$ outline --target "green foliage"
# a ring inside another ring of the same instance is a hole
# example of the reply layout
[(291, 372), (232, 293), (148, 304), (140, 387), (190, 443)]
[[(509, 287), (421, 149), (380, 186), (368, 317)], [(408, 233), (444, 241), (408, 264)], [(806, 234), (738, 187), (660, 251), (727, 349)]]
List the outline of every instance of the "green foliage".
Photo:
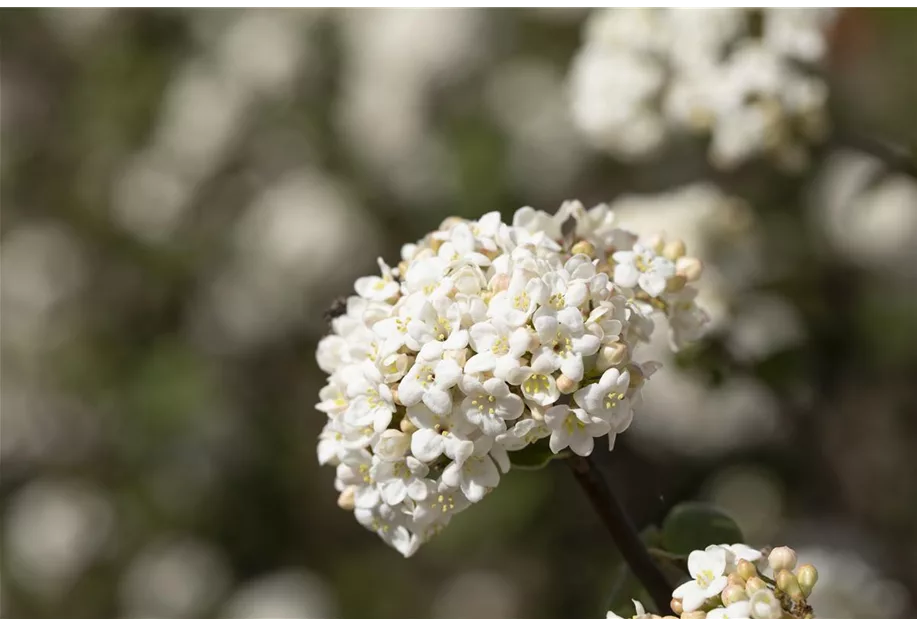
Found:
[(701, 550), (712, 544), (729, 544), (743, 542), (743, 534), (735, 521), (720, 509), (706, 503), (688, 502), (677, 505), (672, 509), (662, 525), (661, 548), (674, 555), (686, 555), (695, 550)]

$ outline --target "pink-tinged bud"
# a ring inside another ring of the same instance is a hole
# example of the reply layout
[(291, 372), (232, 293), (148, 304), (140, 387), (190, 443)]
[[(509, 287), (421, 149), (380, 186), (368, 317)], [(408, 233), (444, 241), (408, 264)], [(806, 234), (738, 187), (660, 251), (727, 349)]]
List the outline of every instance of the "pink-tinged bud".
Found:
[(776, 573), (782, 570), (792, 571), (795, 567), (797, 562), (797, 557), (794, 550), (786, 546), (782, 546), (773, 549), (768, 556), (768, 563), (772, 570)]
[(579, 388), (579, 384), (565, 375), (561, 374), (556, 380), (556, 384), (559, 391), (563, 394), (571, 394)]
[(676, 261), (676, 273), (684, 277), (689, 282), (695, 281), (699, 279), (703, 270), (703, 265), (701, 261), (692, 257), (682, 257)]
[(627, 347), (622, 343), (616, 342), (609, 345), (603, 346), (598, 355), (596, 366), (599, 371), (605, 371), (621, 363), (627, 355)]
[(509, 275), (501, 273), (502, 274), (497, 274), (491, 279), (489, 287), (495, 293), (501, 292), (508, 289), (511, 279)]
[(737, 573), (746, 581), (757, 576), (757, 569), (755, 565), (749, 561), (744, 559), (740, 559), (737, 565)]
[(737, 573), (731, 573), (727, 578), (728, 585), (735, 585), (740, 586), (744, 589), (745, 584), (745, 580)]
[(680, 239), (676, 239), (666, 243), (663, 249), (663, 255), (672, 261), (675, 261), (686, 254), (686, 247), (684, 241)]
[(749, 579), (746, 583), (746, 593), (751, 596), (760, 591), (768, 588), (767, 584), (760, 578), (756, 576)]
[(804, 596), (798, 582), (797, 577), (790, 571), (785, 569), (778, 572), (775, 578), (776, 583), (778, 588), (795, 600), (801, 600)]
[(810, 564), (802, 564), (797, 571), (797, 579), (800, 587), (804, 595), (808, 597), (811, 593), (818, 579), (818, 573), (815, 567)]
[(343, 509), (349, 511), (353, 510), (355, 506), (354, 503), (354, 493), (355, 489), (354, 486), (347, 486), (340, 494), (337, 501), (338, 506)]
[(670, 603), (670, 607), (673, 612), (677, 615), (681, 615), (683, 611), (683, 604), (681, 600), (673, 598)]
[(728, 606), (736, 602), (748, 600), (748, 596), (743, 585), (730, 585), (725, 588), (721, 594), (721, 598), (725, 606)]

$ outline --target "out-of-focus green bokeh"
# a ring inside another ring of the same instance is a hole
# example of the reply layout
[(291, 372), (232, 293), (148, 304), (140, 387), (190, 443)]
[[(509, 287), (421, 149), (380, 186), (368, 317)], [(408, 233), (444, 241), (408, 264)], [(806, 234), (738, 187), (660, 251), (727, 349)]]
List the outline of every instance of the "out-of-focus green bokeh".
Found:
[[(622, 164), (589, 148), (569, 122), (566, 72), (580, 42), (585, 10), (112, 10), (0, 10), (2, 357), (0, 613), (5, 617), (223, 616), (392, 617), (601, 617), (620, 583), (622, 566), (609, 537), (562, 463), (537, 472), (516, 471), (411, 559), (404, 559), (336, 506), (332, 469), (318, 467), (314, 446), (325, 417), (313, 408), (325, 378), (314, 362), (315, 345), (327, 328), (324, 312), (335, 298), (352, 292), (352, 282), (452, 215), (471, 217), (531, 205), (551, 212), (568, 197), (594, 203), (708, 180), (749, 203), (764, 270), (745, 292), (778, 300), (799, 325), (793, 342), (776, 352), (736, 360), (727, 327), (676, 362), (696, 383), (684, 409), (716, 396), (730, 378), (752, 380), (775, 405), (775, 422), (734, 447), (730, 436), (713, 447), (662, 445), (644, 430), (621, 437), (615, 452), (595, 455), (639, 526), (654, 524), (680, 499), (712, 500), (733, 514), (752, 544), (791, 543), (823, 570), (825, 615), (914, 616), (917, 587), (917, 258), (905, 250), (897, 263), (876, 264), (830, 242), (810, 206), (826, 160), (855, 135), (917, 148), (917, 10), (844, 10), (833, 33), (827, 73), (835, 131), (804, 174), (789, 176), (760, 161), (726, 174), (708, 167), (701, 142), (682, 141), (646, 164)], [(728, 426), (709, 420), (687, 429), (702, 442), (718, 441)], [(853, 240), (878, 238), (852, 221), (840, 230)], [(729, 396), (735, 408), (758, 402), (739, 389)], [(917, 228), (894, 212), (890, 232)]]

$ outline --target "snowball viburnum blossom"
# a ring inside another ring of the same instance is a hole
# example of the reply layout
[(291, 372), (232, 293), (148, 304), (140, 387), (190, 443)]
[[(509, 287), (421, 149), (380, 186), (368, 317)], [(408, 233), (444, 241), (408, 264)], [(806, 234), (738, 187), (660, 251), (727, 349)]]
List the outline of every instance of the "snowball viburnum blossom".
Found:
[(569, 77), (572, 120), (587, 139), (597, 147), (626, 160), (639, 160), (655, 154), (673, 133), (688, 132), (710, 135), (709, 156), (713, 165), (725, 169), (733, 168), (762, 153), (788, 169), (800, 169), (808, 159), (807, 145), (824, 139), (829, 124), (826, 108), (829, 87), (814, 70), (827, 58), (829, 33), (838, 11), (828, 8), (693, 8), (605, 8), (594, 12), (586, 24), (584, 42), (572, 64)]
[(707, 599), (718, 596), (725, 588), (728, 581), (725, 574), (726, 568), (726, 552), (722, 547), (712, 546), (703, 551), (691, 551), (688, 560), (688, 568), (693, 580), (685, 583), (674, 590), (673, 598), (681, 600), (685, 612), (694, 611), (701, 607)]
[[(681, 618), (742, 619), (815, 618), (814, 611), (807, 601), (818, 579), (818, 573), (812, 564), (797, 565), (795, 554), (787, 547), (774, 548), (765, 560), (763, 552), (743, 544), (709, 545), (705, 550), (691, 551), (688, 560), (688, 568), (693, 579), (677, 587), (672, 594), (671, 610)], [(636, 613), (632, 618), (662, 618), (662, 616), (646, 612), (638, 601), (634, 601)], [(776, 573), (769, 571), (773, 578), (764, 575), (770, 561), (777, 565), (780, 570)], [(607, 618), (623, 618), (613, 612), (607, 612)], [(661, 608), (665, 613), (670, 608)]]
[(344, 313), (331, 320), (331, 333), (320, 341), (316, 355), (319, 366), (329, 375), (316, 406), (329, 419), (317, 441), (319, 462), (338, 467), (335, 482), (341, 507), (353, 511), (357, 520), (407, 557), (448, 524), (452, 517), (493, 490), (511, 466), (509, 454), (533, 445), (588, 456), (597, 437), (608, 435), (611, 441), (628, 427), (643, 386), (655, 365), (633, 361), (634, 349), (654, 332), (653, 316), (679, 317), (675, 327), (683, 338), (696, 336), (706, 317), (686, 314), (694, 304), (699, 263), (658, 238), (644, 239), (616, 225), (613, 213), (603, 204), (588, 210), (576, 201), (565, 202), (555, 216), (526, 206), (507, 225), (495, 211), (475, 221), (450, 218), (419, 242), (402, 247), (402, 260), (393, 268), (379, 260), (380, 275), (358, 278)]

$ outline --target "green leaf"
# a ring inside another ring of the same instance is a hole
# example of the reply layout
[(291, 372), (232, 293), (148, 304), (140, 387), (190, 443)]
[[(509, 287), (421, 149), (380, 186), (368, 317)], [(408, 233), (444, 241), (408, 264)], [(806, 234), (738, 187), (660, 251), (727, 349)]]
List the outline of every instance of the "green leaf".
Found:
[(730, 544), (743, 542), (743, 535), (737, 523), (722, 510), (709, 504), (692, 502), (680, 504), (672, 509), (663, 524), (662, 531), (662, 548), (671, 553), (678, 555), (687, 555), (694, 550), (702, 550), (712, 544)]
[(547, 437), (534, 443), (518, 451), (513, 451), (508, 453), (513, 468), (528, 470), (538, 470), (543, 468), (553, 459), (562, 459), (569, 456), (569, 452), (565, 451), (555, 454), (550, 450)]

